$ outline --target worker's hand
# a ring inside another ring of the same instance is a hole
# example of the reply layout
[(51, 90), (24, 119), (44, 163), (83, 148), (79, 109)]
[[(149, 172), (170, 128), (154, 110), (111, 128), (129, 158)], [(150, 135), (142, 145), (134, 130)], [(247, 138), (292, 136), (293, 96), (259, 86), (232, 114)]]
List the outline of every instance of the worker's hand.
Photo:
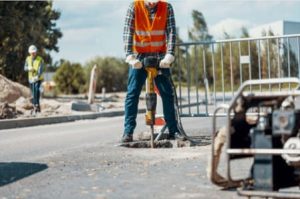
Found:
[(128, 64), (133, 65), (131, 66), (135, 69), (141, 69), (142, 67), (142, 63), (137, 59), (133, 60)]
[(166, 54), (164, 58), (160, 61), (160, 65), (159, 63), (160, 68), (170, 68), (170, 65), (174, 62), (175, 58), (174, 56), (170, 54)]
[(28, 70), (29, 72), (33, 72), (34, 70), (34, 68), (32, 66), (28, 66)]
[(126, 58), (125, 62), (129, 64), (135, 69), (141, 69), (142, 67), (142, 63), (137, 59), (136, 59), (135, 55), (130, 55)]
[(34, 83), (38, 81), (39, 77), (38, 79), (38, 76), (34, 76), (32, 80)]

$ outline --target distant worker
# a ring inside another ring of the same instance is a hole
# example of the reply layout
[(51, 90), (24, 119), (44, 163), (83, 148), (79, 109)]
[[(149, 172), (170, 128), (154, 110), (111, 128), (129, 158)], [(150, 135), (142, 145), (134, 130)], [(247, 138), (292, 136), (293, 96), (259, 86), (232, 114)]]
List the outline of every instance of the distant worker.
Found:
[(26, 59), (24, 69), (26, 71), (28, 71), (28, 77), (31, 90), (32, 94), (32, 99), (33, 109), (34, 113), (41, 112), (40, 103), (40, 90), (41, 82), (43, 79), (43, 75), (44, 61), (41, 56), (37, 56), (37, 48), (35, 45), (31, 45), (28, 50), (29, 54), (30, 54)]
[(160, 60), (159, 65), (162, 75), (158, 75), (155, 79), (155, 83), (162, 98), (163, 104), (163, 112), (169, 131), (168, 139), (173, 139), (182, 138), (178, 131), (176, 117), (175, 118), (174, 95), (173, 90), (169, 79), (170, 75), (170, 66), (175, 59), (174, 55), (175, 53), (176, 33), (175, 18), (172, 5), (162, 0), (136, 0), (130, 4), (125, 20), (125, 24), (123, 37), (125, 46), (126, 62), (130, 65), (128, 79), (127, 94), (125, 102), (125, 116), (124, 133), (121, 142), (129, 142), (133, 141), (133, 135), (136, 124), (136, 120), (138, 108), (139, 97), (147, 76), (147, 72), (143, 66), (143, 61), (146, 57), (153, 56)]

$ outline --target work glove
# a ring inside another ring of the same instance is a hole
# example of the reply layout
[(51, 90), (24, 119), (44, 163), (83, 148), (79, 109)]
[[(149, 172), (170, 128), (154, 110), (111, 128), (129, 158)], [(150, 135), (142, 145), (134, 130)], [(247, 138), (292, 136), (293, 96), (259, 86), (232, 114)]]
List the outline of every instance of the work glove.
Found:
[(166, 54), (164, 58), (160, 61), (160, 65), (159, 63), (160, 68), (170, 68), (170, 65), (174, 62), (175, 58), (174, 56), (170, 54)]
[(34, 76), (32, 80), (33, 83), (37, 82), (39, 80), (38, 76)]
[(138, 59), (137, 60), (135, 55), (130, 55), (126, 58), (125, 62), (129, 64), (135, 69), (140, 69), (142, 68), (142, 64)]
[(32, 66), (28, 66), (28, 70), (29, 72), (33, 72), (34, 70), (34, 68)]

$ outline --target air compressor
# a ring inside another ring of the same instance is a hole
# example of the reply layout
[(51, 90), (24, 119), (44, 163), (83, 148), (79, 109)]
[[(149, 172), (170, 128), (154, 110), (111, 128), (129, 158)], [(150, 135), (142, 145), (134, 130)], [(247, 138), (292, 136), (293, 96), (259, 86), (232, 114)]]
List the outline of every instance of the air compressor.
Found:
[[(299, 189), (300, 183), (300, 109), (295, 106), (295, 99), (300, 96), (300, 79), (296, 78), (277, 78), (279, 79), (249, 80), (243, 83), (228, 105), (221, 105), (215, 110), (213, 118), (213, 131), (212, 153), (210, 165), (210, 178), (213, 183), (224, 188), (237, 188), (238, 194), (249, 198), (253, 197), (272, 198), (300, 198), (300, 191), (285, 191), (286, 187), (290, 189), (294, 187)], [(232, 167), (232, 162), (244, 158), (251, 158), (252, 162), (248, 177), (238, 179), (233, 177), (237, 172), (236, 168)], [(227, 125), (218, 131), (216, 129), (216, 116), (219, 111), (225, 109)], [(218, 172), (218, 168), (222, 163), (226, 168), (225, 175)], [(280, 88), (278, 91), (274, 90), (263, 91), (267, 86)], [(220, 157), (222, 150), (226, 158), (225, 162), (221, 161)], [(249, 92), (249, 88), (256, 88), (262, 89)]]

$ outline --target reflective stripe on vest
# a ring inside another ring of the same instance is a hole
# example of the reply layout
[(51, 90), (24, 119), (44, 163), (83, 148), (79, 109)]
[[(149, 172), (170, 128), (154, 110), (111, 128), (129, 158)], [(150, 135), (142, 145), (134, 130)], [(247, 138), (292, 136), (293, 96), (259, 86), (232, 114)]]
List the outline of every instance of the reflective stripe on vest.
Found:
[(160, 47), (165, 45), (165, 42), (135, 42), (134, 40), (134, 45), (138, 47), (146, 47), (151, 46), (156, 47)]
[[(32, 68), (33, 69), (32, 71), (28, 71), (28, 77), (30, 81), (34, 79), (32, 78), (38, 75), (38, 73), (39, 68), (43, 62), (43, 59), (39, 56), (37, 56), (34, 60), (34, 62), (31, 56), (28, 56), (26, 59), (26, 60), (28, 67), (28, 68)], [(43, 75), (40, 75), (39, 80), (43, 80)]]
[(157, 10), (153, 20), (150, 22), (149, 16), (149, 12), (145, 5), (145, 2), (142, 0), (135, 0), (135, 30), (133, 40), (133, 51), (137, 53), (166, 52), (166, 37), (165, 32), (167, 20), (167, 3), (160, 0), (157, 4)]
[(153, 30), (151, 31), (135, 31), (135, 34), (139, 36), (150, 36), (148, 35), (153, 36), (164, 35), (165, 33), (165, 31), (163, 30)]

